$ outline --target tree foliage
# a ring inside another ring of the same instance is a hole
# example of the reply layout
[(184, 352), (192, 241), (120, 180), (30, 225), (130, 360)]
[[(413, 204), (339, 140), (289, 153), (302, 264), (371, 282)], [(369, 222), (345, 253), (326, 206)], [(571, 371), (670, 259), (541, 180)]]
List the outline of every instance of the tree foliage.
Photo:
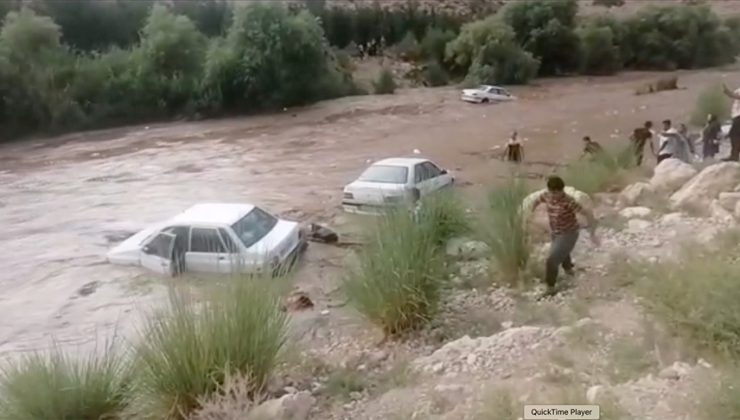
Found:
[(611, 74), (619, 70), (622, 64), (620, 50), (615, 41), (615, 35), (610, 27), (606, 25), (601, 26), (593, 24), (587, 24), (577, 31), (580, 39), (581, 47), (581, 64), (580, 69), (582, 73), (592, 75), (604, 75)]

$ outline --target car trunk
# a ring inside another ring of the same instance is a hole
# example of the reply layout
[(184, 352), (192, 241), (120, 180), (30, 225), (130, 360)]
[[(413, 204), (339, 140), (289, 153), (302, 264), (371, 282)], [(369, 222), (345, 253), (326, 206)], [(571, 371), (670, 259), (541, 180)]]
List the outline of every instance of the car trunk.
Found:
[(390, 197), (403, 197), (405, 190), (403, 185), (397, 184), (389, 184), (357, 181), (349, 185), (347, 191), (352, 194), (352, 198), (348, 200), (367, 205), (383, 205), (392, 200)]

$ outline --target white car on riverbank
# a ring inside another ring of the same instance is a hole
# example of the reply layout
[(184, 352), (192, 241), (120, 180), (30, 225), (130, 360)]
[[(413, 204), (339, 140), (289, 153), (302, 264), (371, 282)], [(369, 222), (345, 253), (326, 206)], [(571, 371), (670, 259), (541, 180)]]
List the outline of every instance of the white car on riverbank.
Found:
[(342, 205), (344, 210), (349, 213), (368, 214), (377, 214), (387, 207), (413, 201), (414, 197), (421, 197), (444, 188), (450, 187), (454, 182), (454, 177), (447, 171), (428, 159), (418, 158), (387, 158), (374, 163), (369, 167), (354, 181), (344, 187)]
[(465, 89), (462, 91), (461, 98), (464, 101), (474, 103), (486, 103), (507, 102), (516, 99), (511, 93), (502, 87), (489, 85), (482, 85), (473, 89)]
[(252, 204), (205, 203), (195, 205), (169, 220), (149, 227), (133, 235), (108, 252), (107, 259), (111, 264), (140, 266), (159, 273), (173, 276), (185, 272), (222, 274), (259, 271), (265, 268), (274, 270), (292, 262), (307, 246), (299, 223), (280, 219)]

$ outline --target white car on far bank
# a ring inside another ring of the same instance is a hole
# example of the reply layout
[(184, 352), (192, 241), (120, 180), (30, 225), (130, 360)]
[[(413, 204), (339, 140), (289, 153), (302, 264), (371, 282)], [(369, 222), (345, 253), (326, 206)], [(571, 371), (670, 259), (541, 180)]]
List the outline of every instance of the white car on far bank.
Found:
[(464, 101), (474, 103), (488, 103), (505, 102), (517, 99), (509, 91), (499, 86), (486, 85), (482, 85), (472, 89), (465, 89), (462, 91), (461, 98)]
[(172, 276), (185, 272), (222, 274), (259, 271), (265, 268), (274, 270), (292, 262), (297, 255), (305, 249), (307, 244), (299, 223), (280, 219), (251, 204), (207, 203), (195, 205), (169, 220), (150, 226), (128, 238), (108, 252), (107, 259), (111, 264), (141, 266), (152, 271)]
[(342, 205), (344, 210), (349, 213), (368, 214), (377, 214), (387, 207), (413, 201), (414, 197), (422, 197), (439, 190), (452, 186), (455, 178), (447, 171), (428, 159), (418, 158), (389, 158), (375, 162), (369, 167), (354, 181), (344, 187)]

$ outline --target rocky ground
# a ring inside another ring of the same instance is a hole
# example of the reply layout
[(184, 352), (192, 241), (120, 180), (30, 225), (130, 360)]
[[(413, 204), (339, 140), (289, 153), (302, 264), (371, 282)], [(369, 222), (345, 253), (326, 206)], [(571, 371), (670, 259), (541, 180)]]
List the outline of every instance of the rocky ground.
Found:
[[(660, 261), (677, 257), (687, 247), (714, 243), (719, 234), (734, 229), (740, 208), (740, 163), (715, 163), (702, 169), (670, 159), (657, 167), (652, 178), (630, 185), (620, 193), (578, 196), (579, 201), (593, 208), (601, 222), (602, 245), (596, 248), (583, 237), (574, 256), (578, 269), (575, 277), (563, 279), (572, 286), (551, 300), (537, 301), (538, 287), (521, 291), (495, 285), (496, 271), (488, 262), (486, 245), (469, 239), (453, 239), (446, 252), (458, 262), (441, 316), (428, 330), (405, 342), (381, 343), (363, 327), (354, 335), (345, 335), (339, 330), (324, 332), (328, 340), (309, 351), (298, 352), (303, 367), (287, 369), (273, 390), (284, 394), (281, 404), (270, 402), (291, 419), (472, 419), (495, 420), (519, 419), (524, 404), (600, 404), (603, 419), (700, 419), (697, 395), (717, 384), (719, 372), (713, 364), (686, 350), (649, 315), (626, 284), (634, 280), (619, 274), (626, 261)], [(548, 245), (541, 245), (533, 258), (537, 267)], [(544, 224), (546, 217), (538, 213), (533, 224)]]

